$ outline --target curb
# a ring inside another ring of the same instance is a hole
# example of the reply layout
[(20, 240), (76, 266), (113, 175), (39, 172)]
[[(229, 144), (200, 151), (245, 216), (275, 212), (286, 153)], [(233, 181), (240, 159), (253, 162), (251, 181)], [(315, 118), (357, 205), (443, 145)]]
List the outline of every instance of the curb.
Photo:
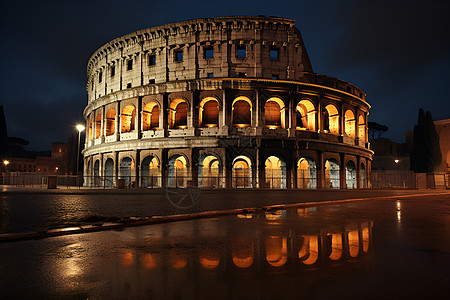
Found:
[(434, 193), (430, 194), (402, 195), (378, 197), (359, 198), (340, 200), (331, 200), (315, 202), (305, 202), (290, 204), (273, 205), (260, 207), (246, 208), (242, 208), (219, 211), (208, 211), (190, 214), (163, 216), (155, 216), (134, 221), (122, 223), (105, 223), (98, 225), (86, 225), (75, 227), (60, 228), (37, 232), (29, 232), (17, 234), (0, 234), (0, 243), (37, 239), (74, 234), (78, 234), (102, 231), (122, 229), (126, 227), (133, 227), (166, 223), (199, 219), (211, 218), (230, 215), (255, 213), (294, 208), (301, 208), (330, 205), (336, 205), (353, 202), (368, 201), (391, 200), (401, 198), (410, 198), (428, 196), (450, 195), (450, 193)]

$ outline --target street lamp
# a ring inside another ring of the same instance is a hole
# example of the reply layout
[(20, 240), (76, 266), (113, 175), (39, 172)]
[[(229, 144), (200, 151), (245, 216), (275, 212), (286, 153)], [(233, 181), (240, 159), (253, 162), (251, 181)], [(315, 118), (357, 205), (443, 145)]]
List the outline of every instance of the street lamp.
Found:
[(80, 140), (81, 132), (85, 130), (85, 126), (79, 124), (75, 126), (78, 131), (78, 142), (77, 159), (76, 173), (77, 177), (77, 185), (78, 183), (78, 178), (79, 162), (80, 144)]
[(8, 160), (4, 160), (3, 163), (5, 167), (5, 176), (3, 178), (3, 185), (5, 185), (7, 173), (7, 166), (10, 162)]

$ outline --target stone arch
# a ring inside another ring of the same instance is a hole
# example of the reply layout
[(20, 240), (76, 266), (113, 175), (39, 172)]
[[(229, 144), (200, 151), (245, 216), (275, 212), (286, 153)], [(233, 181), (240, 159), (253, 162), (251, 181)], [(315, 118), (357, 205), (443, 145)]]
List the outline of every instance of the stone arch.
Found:
[(338, 161), (333, 158), (326, 160), (325, 165), (325, 183), (324, 187), (328, 187), (334, 189), (339, 189), (340, 187), (340, 169)]
[(144, 158), (141, 163), (141, 170), (140, 174), (141, 178), (141, 187), (146, 188), (152, 188), (161, 186), (160, 165), (159, 160), (156, 156), (150, 155)]
[(98, 113), (96, 117), (95, 126), (95, 139), (99, 138), (101, 135), (101, 126), (102, 114), (100, 113)]
[(216, 98), (212, 97), (205, 97), (200, 103), (199, 119), (199, 123), (200, 127), (218, 127), (219, 121), (219, 102)]
[(94, 118), (93, 114), (92, 112), (89, 118), (88, 133), (88, 140), (92, 140), (94, 136), (93, 132), (94, 126), (94, 120), (93, 122)]
[(198, 167), (198, 181), (199, 187), (217, 188), (222, 187), (222, 184), (220, 176), (222, 169), (222, 165), (218, 157), (214, 155), (210, 154), (205, 154), (200, 157)]
[(126, 105), (122, 111), (121, 118), (121, 133), (126, 133), (134, 131), (135, 129), (136, 110), (134, 106), (135, 105)]
[(297, 163), (297, 187), (301, 189), (316, 189), (317, 187), (316, 174), (316, 164), (314, 160), (308, 157), (300, 157)]
[(184, 99), (175, 99), (170, 103), (169, 110), (169, 128), (183, 129), (187, 128), (188, 108), (188, 102)]
[(286, 188), (286, 163), (281, 159), (277, 156), (269, 156), (265, 161), (265, 182), (264, 186), (270, 188)]
[(160, 111), (158, 103), (156, 102), (151, 101), (146, 104), (143, 109), (142, 120), (142, 129), (143, 131), (152, 130), (158, 130), (159, 128), (159, 117)]
[(115, 125), (116, 119), (115, 121), (116, 116), (116, 112), (115, 109), (111, 108), (112, 109), (109, 109), (106, 115), (106, 136), (110, 136), (114, 134), (115, 134)]
[(253, 240), (246, 237), (234, 237), (231, 241), (231, 252), (234, 265), (240, 268), (248, 268), (253, 265), (254, 257)]
[(319, 242), (318, 240), (318, 236), (314, 235), (304, 235), (306, 236), (302, 236), (303, 240), (302, 246), (300, 250), (298, 252), (298, 257), (303, 263), (307, 265), (311, 265), (315, 263), (317, 261), (318, 257), (318, 246)]
[(358, 120), (358, 134), (359, 140), (363, 142), (364, 144), (366, 141), (366, 129), (365, 118), (363, 115), (359, 115)]
[(112, 158), (107, 158), (105, 162), (104, 173), (104, 186), (107, 187), (112, 187), (114, 183), (114, 162)]
[(366, 183), (365, 185), (366, 179), (366, 172), (365, 165), (366, 164), (362, 163), (360, 165), (360, 188), (366, 188)]
[(98, 158), (96, 161), (95, 159), (93, 170), (93, 184), (96, 188), (97, 187), (101, 186), (100, 167), (100, 161)]
[(276, 97), (272, 97), (267, 100), (265, 106), (265, 124), (266, 128), (274, 129), (279, 128), (285, 128), (285, 108), (286, 110), (284, 103), (281, 99)]
[(353, 231), (349, 231), (347, 235), (348, 241), (348, 247), (349, 253), (351, 257), (357, 257), (359, 253), (359, 245), (360, 243), (359, 238), (359, 234), (358, 230), (351, 230)]
[(351, 160), (349, 160), (346, 165), (346, 187), (349, 189), (353, 189), (357, 188), (357, 187), (356, 168), (354, 162)]
[(355, 137), (355, 116), (353, 111), (349, 109), (345, 111), (345, 116), (344, 114), (345, 120), (344, 131), (347, 136), (354, 139)]
[(187, 158), (183, 155), (179, 154), (174, 154), (169, 158), (168, 165), (168, 187), (186, 187), (189, 179), (188, 166), (188, 162)]
[(332, 104), (327, 104), (329, 105), (325, 106), (323, 120), (323, 126), (324, 132), (330, 133), (338, 135), (339, 133), (339, 112), (337, 108)]
[(296, 109), (296, 124), (297, 129), (301, 129), (305, 130), (314, 131), (316, 130), (316, 109), (313, 103), (313, 102), (308, 99), (303, 99), (297, 104)]
[(266, 255), (266, 261), (271, 265), (275, 267), (280, 267), (285, 265), (288, 259), (287, 237), (277, 236), (267, 236), (265, 245)]
[(122, 159), (119, 166), (119, 178), (121, 179), (125, 179), (125, 185), (128, 186), (132, 181), (133, 176), (132, 175), (132, 171), (133, 171), (135, 167), (134, 162), (132, 158), (127, 156)]
[(342, 234), (340, 233), (332, 233), (331, 242), (331, 252), (329, 256), (331, 260), (338, 260), (342, 257), (343, 253), (343, 243)]
[(232, 124), (236, 127), (251, 127), (252, 123), (251, 113), (252, 111), (252, 104), (249, 98), (248, 98), (244, 96), (240, 96), (236, 98), (235, 99), (232, 104)]
[(241, 155), (236, 157), (233, 161), (232, 166), (232, 186), (235, 188), (247, 188), (252, 187), (252, 164), (250, 158), (243, 155)]

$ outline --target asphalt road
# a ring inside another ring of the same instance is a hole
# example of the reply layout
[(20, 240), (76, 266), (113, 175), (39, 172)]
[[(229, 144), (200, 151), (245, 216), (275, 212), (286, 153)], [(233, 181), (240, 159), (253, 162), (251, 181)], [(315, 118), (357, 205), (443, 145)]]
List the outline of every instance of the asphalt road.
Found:
[(118, 231), (98, 232), (0, 244), (0, 298), (5, 299), (187, 299), (447, 299), (450, 291), (450, 196), (436, 195), (392, 200), (363, 201), (341, 204), (179, 222), (128, 228)]

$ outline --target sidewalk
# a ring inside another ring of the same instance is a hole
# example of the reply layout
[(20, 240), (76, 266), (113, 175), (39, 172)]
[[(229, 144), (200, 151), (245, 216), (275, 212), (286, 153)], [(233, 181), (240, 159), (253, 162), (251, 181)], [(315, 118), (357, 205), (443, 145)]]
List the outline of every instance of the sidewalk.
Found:
[(450, 197), (450, 191), (442, 190), (196, 190), (183, 189), (179, 192), (168, 192), (163, 189), (93, 190), (79, 189), (33, 190), (16, 188), (3, 191), (1, 200), (4, 206), (8, 207), (8, 211), (2, 211), (0, 242), (12, 241), (22, 239), (30, 239), (69, 234), (116, 229), (128, 226), (135, 226), (244, 213), (270, 210), (343, 203), (351, 201), (411, 198), (418, 196), (437, 196)]

